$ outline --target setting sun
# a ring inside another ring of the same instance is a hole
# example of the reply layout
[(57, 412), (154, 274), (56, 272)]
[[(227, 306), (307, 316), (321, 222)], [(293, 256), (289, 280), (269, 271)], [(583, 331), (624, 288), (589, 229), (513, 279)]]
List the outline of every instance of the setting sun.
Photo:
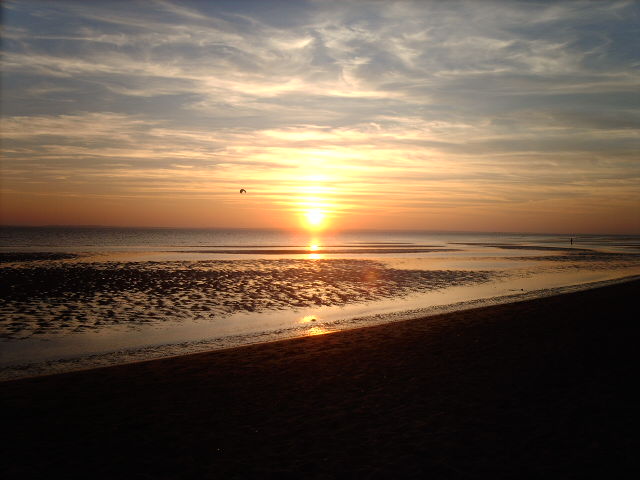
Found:
[(313, 209), (305, 212), (305, 218), (307, 223), (309, 227), (316, 228), (320, 228), (323, 224), (325, 220), (325, 214), (319, 209)]
[(263, 477), (279, 471), (291, 477), (513, 477), (518, 471), (532, 476), (619, 477), (636, 464), (628, 380), (638, 325), (627, 312), (638, 310), (640, 290), (640, 49), (631, 47), (638, 36), (640, 0), (376, 0), (158, 0), (152, 1), (0, 0), (0, 251), (0, 396), (12, 420), (3, 422), (6, 478), (39, 478), (74, 468), (114, 477)]

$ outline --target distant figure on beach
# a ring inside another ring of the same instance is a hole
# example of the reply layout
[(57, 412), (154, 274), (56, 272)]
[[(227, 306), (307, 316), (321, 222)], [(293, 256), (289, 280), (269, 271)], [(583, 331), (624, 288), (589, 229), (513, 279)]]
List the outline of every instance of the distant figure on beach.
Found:
[(247, 193), (245, 189), (243, 188), (241, 189), (240, 190), (240, 194), (245, 194)]
[(573, 245), (573, 239), (574, 238), (570, 237), (570, 244)]

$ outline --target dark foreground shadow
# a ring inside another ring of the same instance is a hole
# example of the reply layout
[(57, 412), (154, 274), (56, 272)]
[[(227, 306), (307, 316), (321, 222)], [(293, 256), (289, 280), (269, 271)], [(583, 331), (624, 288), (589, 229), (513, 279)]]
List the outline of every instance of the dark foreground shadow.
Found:
[(585, 292), (327, 335), (97, 370), (0, 383), (4, 448), (1, 472), (4, 479), (44, 478), (60, 474), (68, 478), (592, 478), (630, 477), (636, 466), (638, 412), (631, 389), (636, 382), (635, 359), (639, 326), (635, 317), (640, 281)]

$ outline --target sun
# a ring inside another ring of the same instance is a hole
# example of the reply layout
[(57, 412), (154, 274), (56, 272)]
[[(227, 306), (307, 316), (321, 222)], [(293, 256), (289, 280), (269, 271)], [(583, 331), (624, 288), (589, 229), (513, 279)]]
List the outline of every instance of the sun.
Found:
[[(310, 232), (318, 232), (327, 228), (333, 216), (333, 206), (322, 194), (318, 193), (314, 195), (307, 194), (296, 199), (297, 212), (301, 227)], [(304, 187), (305, 193), (312, 192), (320, 192), (321, 186), (308, 185)]]
[(304, 214), (307, 225), (311, 228), (318, 228), (322, 227), (326, 217), (323, 211), (317, 208), (308, 210)]

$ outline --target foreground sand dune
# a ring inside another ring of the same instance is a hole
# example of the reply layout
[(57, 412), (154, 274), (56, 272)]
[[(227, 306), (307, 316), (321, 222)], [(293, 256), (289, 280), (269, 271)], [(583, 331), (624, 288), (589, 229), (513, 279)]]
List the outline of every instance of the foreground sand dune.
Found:
[(624, 471), (631, 476), (637, 450), (637, 404), (630, 392), (636, 378), (635, 357), (638, 323), (635, 318), (640, 281), (576, 293), (331, 334), (114, 367), (0, 383), (5, 459), (0, 467), (3, 478), (40, 478), (58, 473), (86, 478), (461, 478), (609, 478)]

